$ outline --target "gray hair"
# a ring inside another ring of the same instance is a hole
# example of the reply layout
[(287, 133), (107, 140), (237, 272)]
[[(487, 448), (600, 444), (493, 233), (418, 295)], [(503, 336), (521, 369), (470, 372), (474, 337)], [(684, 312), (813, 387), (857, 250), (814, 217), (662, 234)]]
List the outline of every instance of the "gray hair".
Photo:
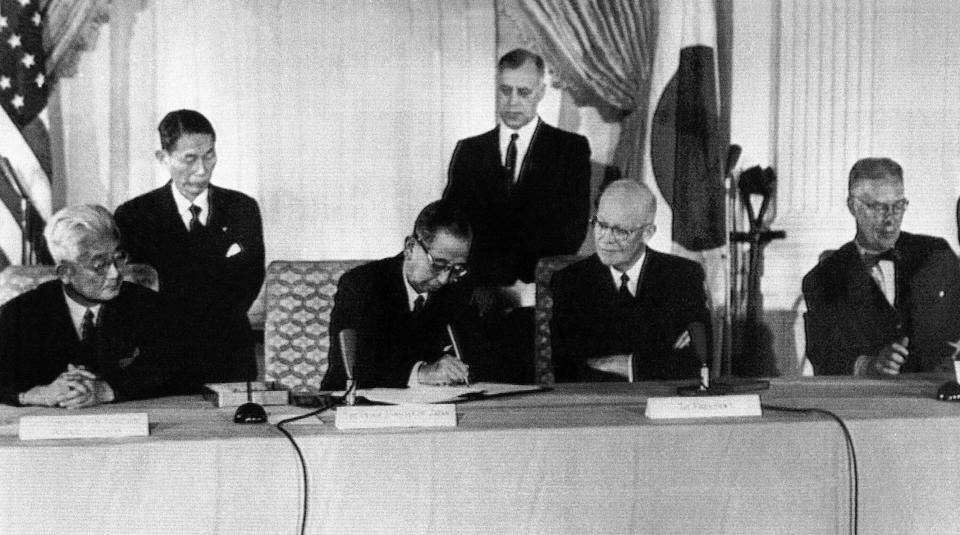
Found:
[(107, 209), (99, 205), (88, 204), (68, 206), (55, 213), (48, 221), (44, 231), (44, 235), (51, 255), (57, 264), (67, 261), (77, 261), (84, 252), (83, 244), (91, 239), (104, 238), (112, 238), (119, 241), (120, 234), (113, 217)]
[(889, 158), (880, 158), (872, 157), (858, 160), (852, 167), (848, 177), (848, 192), (852, 193), (861, 183), (875, 180), (892, 179), (903, 183), (903, 169), (898, 163)]

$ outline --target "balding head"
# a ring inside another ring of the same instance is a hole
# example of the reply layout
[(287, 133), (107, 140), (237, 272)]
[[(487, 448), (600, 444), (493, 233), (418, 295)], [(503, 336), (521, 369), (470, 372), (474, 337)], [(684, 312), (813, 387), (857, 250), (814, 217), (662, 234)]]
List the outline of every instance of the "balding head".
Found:
[(637, 181), (625, 179), (609, 183), (601, 194), (593, 227), (596, 250), (601, 262), (622, 271), (629, 269), (643, 254), (646, 242), (654, 235), (656, 228), (653, 223), (656, 211), (656, 199), (650, 189)]

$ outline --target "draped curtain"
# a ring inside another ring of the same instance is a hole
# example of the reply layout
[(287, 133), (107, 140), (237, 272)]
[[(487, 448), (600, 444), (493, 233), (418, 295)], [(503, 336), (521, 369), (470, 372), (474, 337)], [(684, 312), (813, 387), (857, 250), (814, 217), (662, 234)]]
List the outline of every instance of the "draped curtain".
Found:
[(511, 18), (526, 41), (538, 43), (537, 49), (544, 55), (545, 61), (554, 67), (553, 77), (555, 83), (572, 94), (578, 104), (605, 109), (614, 108), (622, 114), (621, 133), (612, 161), (624, 177), (640, 177), (643, 169), (642, 152), (644, 142), (653, 58), (656, 42), (656, 2), (643, 0), (582, 0), (574, 2), (551, 0), (501, 0), (500, 7), (502, 13)]
[(41, 8), (45, 13), (45, 20), (43, 41), (46, 55), (46, 69), (48, 76), (54, 79), (73, 76), (76, 72), (77, 64), (83, 51), (90, 50), (96, 45), (100, 25), (109, 21), (109, 0), (46, 0), (41, 3)]

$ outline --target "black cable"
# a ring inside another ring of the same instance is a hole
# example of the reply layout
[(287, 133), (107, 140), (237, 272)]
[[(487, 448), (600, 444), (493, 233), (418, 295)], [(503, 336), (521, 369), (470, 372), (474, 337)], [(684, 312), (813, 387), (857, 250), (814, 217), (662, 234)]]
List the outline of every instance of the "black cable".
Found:
[(308, 514), (308, 495), (309, 481), (307, 465), (301, 449), (296, 441), (289, 431), (283, 427), (285, 424), (319, 415), (321, 413), (343, 402), (343, 397), (336, 398), (327, 396), (319, 408), (304, 414), (284, 419), (278, 422), (275, 426), (281, 433), (283, 433), (293, 446), (297, 454), (300, 464), (302, 473), (303, 493), (302, 512), (299, 531), (300, 535), (305, 535), (305, 530)]
[(843, 420), (836, 414), (828, 410), (816, 408), (798, 408), (761, 404), (762, 409), (786, 412), (821, 414), (831, 418), (839, 424), (844, 436), (846, 447), (848, 463), (848, 471), (850, 512), (849, 527), (852, 534), (857, 535), (858, 531), (859, 485), (859, 480), (855, 449), (850, 431)]

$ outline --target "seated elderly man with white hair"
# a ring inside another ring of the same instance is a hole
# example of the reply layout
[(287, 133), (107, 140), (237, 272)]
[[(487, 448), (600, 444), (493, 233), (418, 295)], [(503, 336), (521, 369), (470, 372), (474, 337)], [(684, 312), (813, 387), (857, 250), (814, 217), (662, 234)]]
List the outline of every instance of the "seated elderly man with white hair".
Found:
[(122, 281), (120, 270), (126, 262), (126, 255), (119, 249), (119, 232), (111, 214), (102, 206), (78, 205), (61, 209), (48, 222), (44, 234), (56, 265), (57, 278), (17, 297), (0, 308), (0, 402), (16, 406), (33, 405), (73, 408), (166, 394), (165, 384), (177, 368), (175, 346), (158, 293), (140, 286)]

